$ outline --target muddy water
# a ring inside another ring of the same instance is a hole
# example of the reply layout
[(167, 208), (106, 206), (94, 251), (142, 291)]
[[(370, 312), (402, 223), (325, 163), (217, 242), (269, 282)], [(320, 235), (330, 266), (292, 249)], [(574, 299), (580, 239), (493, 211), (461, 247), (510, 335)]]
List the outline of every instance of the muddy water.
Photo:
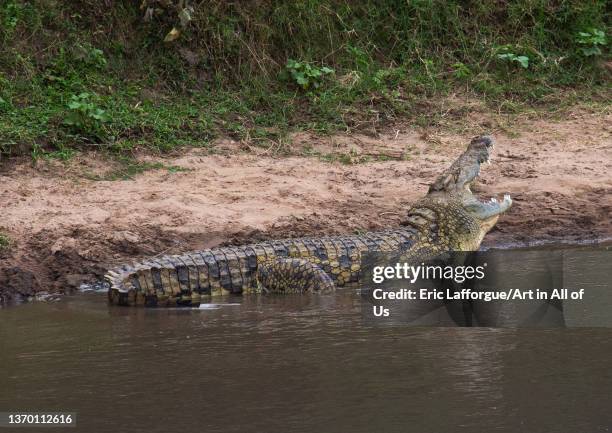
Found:
[(370, 326), (362, 319), (361, 300), (353, 290), (345, 290), (329, 296), (238, 297), (198, 310), (142, 310), (107, 306), (103, 294), (83, 294), (52, 303), (35, 303), (0, 310), (0, 410), (77, 412), (77, 431), (90, 432), (479, 432), (604, 432), (612, 430), (612, 328), (532, 328), (512, 329), (387, 326)]

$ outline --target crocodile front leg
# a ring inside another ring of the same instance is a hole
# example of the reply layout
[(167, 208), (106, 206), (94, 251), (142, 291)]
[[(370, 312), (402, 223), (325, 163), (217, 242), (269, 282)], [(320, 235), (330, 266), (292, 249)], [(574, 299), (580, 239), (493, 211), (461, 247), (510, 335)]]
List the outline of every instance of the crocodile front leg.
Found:
[(315, 292), (325, 292), (334, 291), (335, 287), (331, 277), (318, 266), (305, 259), (287, 258), (278, 257), (273, 259), (265, 261), (259, 264), (255, 275), (257, 283), (258, 290), (265, 292), (284, 293), (294, 292), (295, 293), (302, 293), (310, 291)]

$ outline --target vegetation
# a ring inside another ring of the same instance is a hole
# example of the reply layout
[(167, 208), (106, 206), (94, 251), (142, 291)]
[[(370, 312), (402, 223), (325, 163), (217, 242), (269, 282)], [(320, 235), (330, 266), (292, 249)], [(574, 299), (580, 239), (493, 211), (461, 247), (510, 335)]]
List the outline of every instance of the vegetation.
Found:
[(387, 122), (399, 116), (419, 116), (432, 110), (427, 100), (453, 92), (474, 93), (493, 106), (516, 107), (557, 102), (569, 88), (588, 97), (605, 88), (609, 17), (605, 1), (559, 0), (466, 1), (452, 0), (304, 0), (289, 2), (266, 0), (249, 1), (121, 0), (5, 0), (0, 3), (0, 155), (30, 154), (35, 158), (46, 156), (68, 158), (78, 149), (97, 147), (124, 156), (141, 147), (165, 152), (178, 146), (209, 146), (214, 136), (227, 135), (262, 143), (280, 142), (289, 130), (302, 129), (325, 132), (338, 128), (351, 129), (365, 122)]
[(11, 239), (6, 235), (2, 233), (0, 233), (0, 252), (9, 248), (11, 244)]
[(137, 175), (149, 170), (155, 170), (166, 169), (169, 173), (173, 173), (189, 171), (189, 169), (179, 166), (173, 165), (169, 166), (159, 162), (151, 162), (139, 161), (124, 155), (118, 155), (116, 159), (119, 164), (117, 168), (103, 175), (87, 174), (84, 176), (92, 180), (101, 181), (129, 180)]

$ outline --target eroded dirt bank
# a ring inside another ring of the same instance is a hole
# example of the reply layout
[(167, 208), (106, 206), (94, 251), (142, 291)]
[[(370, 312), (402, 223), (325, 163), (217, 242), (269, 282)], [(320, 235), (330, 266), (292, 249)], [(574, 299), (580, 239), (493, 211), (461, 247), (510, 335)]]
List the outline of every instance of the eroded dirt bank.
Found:
[[(361, 135), (315, 138), (303, 135), (294, 136), (293, 147), (304, 150), (288, 157), (271, 156), (265, 152), (244, 152), (241, 145), (227, 140), (218, 143), (219, 154), (210, 155), (198, 149), (162, 160), (166, 166), (179, 166), (187, 171), (151, 170), (126, 181), (89, 181), (83, 174), (103, 171), (108, 162), (89, 153), (65, 165), (57, 162), (32, 165), (30, 161), (9, 161), (0, 171), (0, 230), (12, 239), (11, 247), (0, 250), (0, 298), (9, 299), (16, 293), (29, 295), (37, 291), (68, 291), (100, 277), (105, 268), (146, 256), (175, 253), (218, 245), (281, 237), (354, 232), (398, 225), (408, 205), (425, 193), (428, 185), (464, 148), (471, 136), (480, 131), (451, 134), (398, 128), (376, 137)], [(486, 167), (474, 192), (485, 197), (511, 193), (515, 204), (484, 241), (488, 245), (566, 240), (581, 241), (612, 237), (612, 147), (610, 115), (580, 113), (561, 121), (525, 121), (513, 126), (511, 134), (493, 130), (497, 143), (490, 168)], [(338, 155), (346, 163), (325, 161), (311, 154)]]

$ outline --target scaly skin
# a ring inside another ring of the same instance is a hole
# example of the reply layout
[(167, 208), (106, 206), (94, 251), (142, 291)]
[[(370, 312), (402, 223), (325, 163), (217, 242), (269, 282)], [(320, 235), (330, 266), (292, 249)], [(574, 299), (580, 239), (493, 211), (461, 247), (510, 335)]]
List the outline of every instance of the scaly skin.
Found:
[(359, 281), (361, 266), (361, 252), (366, 251), (392, 252), (404, 250), (412, 245), (416, 230), (409, 227), (391, 231), (334, 237), (289, 239), (265, 242), (236, 247), (218, 248), (176, 256), (167, 256), (159, 260), (151, 260), (132, 267), (128, 267), (106, 274), (111, 286), (109, 296), (111, 303), (125, 305), (192, 305), (215, 296), (256, 292), (262, 290), (280, 292), (326, 291), (333, 290), (333, 286), (341, 286)]
[(233, 247), (208, 249), (203, 251), (149, 260), (133, 266), (127, 266), (108, 272), (105, 278), (110, 284), (109, 299), (112, 304), (157, 306), (196, 305), (215, 296), (259, 292), (281, 292), (330, 291), (348, 284), (360, 282), (361, 258), (363, 252), (377, 252), (397, 254), (404, 261), (422, 261), (448, 251), (472, 251), (478, 249), (484, 236), (495, 224), (499, 216), (511, 206), (511, 198), (506, 195), (500, 204), (494, 199), (487, 203), (480, 202), (470, 191), (470, 184), (478, 176), (481, 163), (489, 161), (489, 151), (494, 146), (490, 137), (475, 137), (465, 152), (431, 185), (428, 194), (409, 209), (403, 227), (380, 232), (332, 237), (287, 239)]

